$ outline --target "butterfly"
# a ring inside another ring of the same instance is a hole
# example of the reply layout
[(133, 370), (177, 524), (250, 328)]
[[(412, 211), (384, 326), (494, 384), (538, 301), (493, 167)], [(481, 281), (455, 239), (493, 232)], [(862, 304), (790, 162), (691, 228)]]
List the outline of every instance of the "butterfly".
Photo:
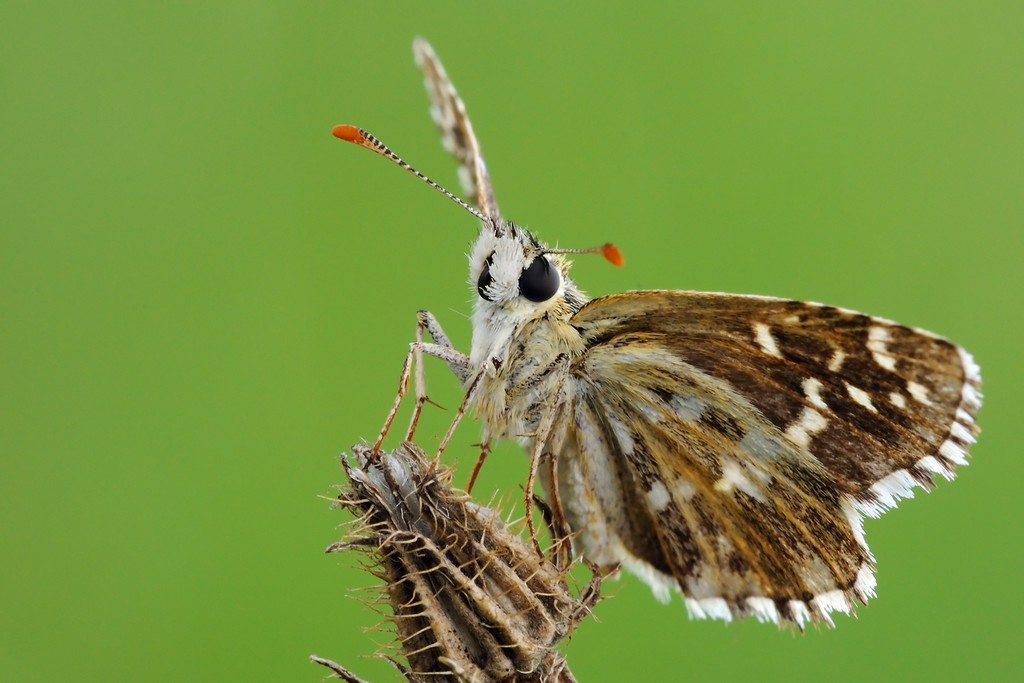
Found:
[[(586, 250), (549, 249), (530, 232), (501, 216), (486, 167), (464, 105), (431, 47), (419, 38), (413, 44), (444, 145), (456, 159), (462, 184), (473, 207), (416, 171), (369, 133), (353, 126), (336, 126), (334, 135), (388, 157), (462, 205), (480, 220), (480, 232), (469, 254), (469, 280), (476, 293), (469, 354), (454, 349), (434, 315), (420, 311), (417, 335), (402, 373), (408, 384), (411, 364), (424, 354), (444, 360), (466, 387), (465, 405), (482, 421), (484, 445), (498, 438), (516, 439), (532, 453), (529, 485), (539, 476), (555, 526), (565, 526), (575, 549), (594, 566), (610, 571), (621, 566), (641, 577), (663, 601), (679, 591), (692, 618), (748, 618), (781, 624), (832, 623), (831, 612), (849, 612), (875, 595), (875, 561), (864, 540), (862, 517), (876, 517), (919, 487), (929, 491), (937, 477), (952, 479), (979, 431), (974, 421), (980, 402), (980, 370), (966, 350), (929, 332), (832, 306), (767, 297), (684, 291), (633, 291), (589, 300), (569, 276), (570, 253), (599, 251), (613, 262), (622, 260), (612, 245)], [(417, 410), (427, 398), (417, 369)], [(397, 411), (397, 400), (381, 437)]]

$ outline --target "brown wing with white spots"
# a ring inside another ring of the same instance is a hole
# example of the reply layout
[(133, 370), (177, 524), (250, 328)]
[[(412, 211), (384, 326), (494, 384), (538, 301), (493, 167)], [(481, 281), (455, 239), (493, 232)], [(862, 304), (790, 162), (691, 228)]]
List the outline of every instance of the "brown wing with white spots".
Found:
[(443, 146), (456, 159), (461, 184), (465, 192), (485, 216), (497, 220), (500, 216), (493, 189), (480, 148), (467, 114), (465, 106), (447, 75), (442, 64), (427, 41), (417, 37), (413, 47), (416, 62), (424, 74), (426, 88), (431, 100), (431, 115), (441, 134)]
[(961, 348), (927, 333), (840, 309), (777, 299), (683, 292), (634, 292), (591, 301), (571, 320), (589, 348), (573, 368), (575, 422), (574, 439), (559, 461), (560, 499), (585, 551), (600, 564), (625, 562), (656, 587), (679, 586), (694, 615), (726, 617), (748, 614), (798, 623), (851, 609), (853, 597), (864, 600), (873, 593), (872, 563), (860, 531), (859, 511), (877, 515), (916, 485), (930, 487), (935, 473), (951, 478), (976, 430), (972, 418), (979, 405), (977, 368)]
[(973, 418), (980, 405), (980, 371), (964, 349), (930, 333), (835, 307), (763, 297), (672, 291), (631, 292), (590, 301), (572, 320), (590, 346), (622, 344), (632, 333), (663, 333), (672, 355), (723, 381), (749, 401), (766, 420), (815, 455), (841, 488), (870, 510), (892, 506), (891, 495), (909, 493), (909, 486), (930, 487), (934, 473), (951, 479), (956, 466), (965, 463), (966, 450), (978, 431)]

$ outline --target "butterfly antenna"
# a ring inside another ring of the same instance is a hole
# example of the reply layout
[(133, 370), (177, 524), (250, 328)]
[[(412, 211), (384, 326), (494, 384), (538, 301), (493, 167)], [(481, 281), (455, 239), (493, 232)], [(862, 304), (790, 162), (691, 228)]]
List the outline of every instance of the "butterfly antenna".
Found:
[(482, 221), (486, 221), (485, 216), (479, 211), (460, 198), (414, 168), (393, 152), (376, 137), (362, 129), (351, 125), (338, 125), (333, 128), (332, 133), (335, 137), (371, 150), (389, 159), (416, 176), (434, 189), (451, 199)]
[(544, 253), (549, 254), (580, 254), (599, 253), (608, 261), (616, 266), (622, 266), (624, 262), (623, 256), (618, 248), (613, 243), (607, 243), (600, 246), (583, 249), (544, 249)]

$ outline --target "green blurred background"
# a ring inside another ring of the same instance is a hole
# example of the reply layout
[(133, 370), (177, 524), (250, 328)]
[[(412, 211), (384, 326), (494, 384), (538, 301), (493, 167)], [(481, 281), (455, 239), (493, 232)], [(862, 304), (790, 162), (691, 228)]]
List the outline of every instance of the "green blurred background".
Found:
[[(935, 330), (969, 347), (985, 371), (984, 434), (961, 478), (865, 526), (879, 565), (879, 598), (836, 629), (794, 636), (766, 625), (688, 621), (682, 601), (663, 607), (631, 577), (620, 581), (566, 649), (579, 680), (760, 679), (991, 680), (1021, 672), (1021, 457), (1011, 413), (1020, 407), (1024, 225), (1024, 6), (1019, 2), (679, 3), (666, 10), (614, 3), (517, 4), (270, 2), (207, 3), (5, 3), (0, 13), (0, 222), (0, 543), (0, 681), (212, 680), (319, 681), (325, 672), (305, 659), (310, 652), (341, 660), (374, 681), (397, 680), (381, 660), (361, 659), (387, 637), (362, 633), (379, 619), (349, 593), (374, 583), (353, 558), (321, 555), (346, 518), (323, 499), (342, 478), (337, 453), (375, 433), (390, 402), (417, 308), (435, 311), (459, 347), (469, 346), (465, 252), (477, 226), (462, 211), (379, 158), (330, 138), (331, 125), (347, 122), (366, 127), (435, 180), (457, 189), (453, 166), (438, 144), (409, 45), (416, 34), (429, 37), (469, 105), (505, 214), (564, 247), (616, 241), (628, 260), (621, 270), (590, 256), (578, 259), (575, 278), (593, 295), (638, 288), (685, 288), (768, 294), (825, 301)], [(508, 443), (492, 457), (478, 490), (518, 498), (527, 460)], [(478, 427), (466, 422), (448, 453), (462, 480), (473, 458)], [(432, 397), (453, 409), (460, 388), (439, 362), (428, 366)], [(423, 446), (434, 444), (451, 414), (433, 409), (420, 433)]]

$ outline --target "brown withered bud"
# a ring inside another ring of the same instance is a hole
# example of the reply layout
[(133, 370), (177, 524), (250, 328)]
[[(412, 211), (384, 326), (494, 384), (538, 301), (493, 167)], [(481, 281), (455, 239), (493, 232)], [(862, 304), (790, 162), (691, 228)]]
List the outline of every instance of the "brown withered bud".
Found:
[[(353, 446), (356, 463), (343, 461), (350, 486), (338, 498), (341, 506), (358, 516), (356, 535), (327, 547), (327, 553), (357, 548), (367, 553), (374, 573), (384, 580), (386, 595), (398, 638), (398, 648), (409, 665), (394, 664), (409, 681), (446, 681), (481, 683), (492, 681), (575, 681), (562, 655), (553, 649), (589, 612), (599, 597), (599, 579), (593, 579), (577, 600), (569, 590), (563, 572), (505, 525), (497, 511), (473, 503), (468, 495), (451, 487), (452, 471), (432, 461), (413, 443), (406, 442), (391, 453), (372, 454), (367, 446)], [(345, 681), (361, 680), (336, 663), (316, 657), (312, 660), (331, 669)]]

